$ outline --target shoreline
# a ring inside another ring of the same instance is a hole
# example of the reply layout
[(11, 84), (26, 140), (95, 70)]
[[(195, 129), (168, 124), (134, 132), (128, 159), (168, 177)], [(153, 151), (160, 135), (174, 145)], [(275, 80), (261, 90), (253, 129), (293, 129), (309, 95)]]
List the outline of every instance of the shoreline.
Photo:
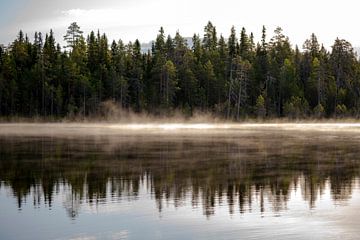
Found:
[(154, 124), (169, 123), (194, 124), (210, 123), (208, 124), (250, 124), (254, 123), (259, 124), (296, 124), (319, 123), (360, 123), (360, 118), (351, 117), (345, 118), (338, 118), (334, 117), (330, 118), (289, 118), (285, 117), (281, 118), (243, 118), (239, 120), (230, 120), (213, 116), (209, 114), (202, 114), (191, 117), (186, 117), (178, 115), (168, 117), (166, 116), (156, 116), (143, 114), (145, 115), (135, 115), (123, 117), (93, 117), (83, 118), (79, 117), (71, 118), (48, 118), (36, 117), (32, 118), (22, 117), (0, 117), (0, 124), (19, 123), (35, 123), (39, 124), (44, 123), (44, 124), (51, 123), (74, 123), (91, 124), (102, 123), (135, 124), (149, 124), (156, 123)]

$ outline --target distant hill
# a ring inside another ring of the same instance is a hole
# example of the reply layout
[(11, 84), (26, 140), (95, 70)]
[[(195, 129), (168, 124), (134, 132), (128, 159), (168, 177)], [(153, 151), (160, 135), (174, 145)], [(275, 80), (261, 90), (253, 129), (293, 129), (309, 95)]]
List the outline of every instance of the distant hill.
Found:
[[(150, 50), (151, 52), (152, 44), (156, 41), (151, 41), (147, 43), (142, 43), (141, 46), (141, 51), (142, 53), (146, 53)], [(186, 39), (187, 45), (190, 48), (192, 48), (193, 44), (192, 38), (190, 37), (184, 37), (185, 41)]]

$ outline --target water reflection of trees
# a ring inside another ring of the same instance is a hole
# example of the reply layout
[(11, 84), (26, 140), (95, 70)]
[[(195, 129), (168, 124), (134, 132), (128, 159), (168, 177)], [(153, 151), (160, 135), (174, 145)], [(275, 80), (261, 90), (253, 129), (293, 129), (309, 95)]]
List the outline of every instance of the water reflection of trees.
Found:
[(228, 205), (230, 214), (234, 213), (238, 208), (241, 213), (252, 210), (256, 198), (261, 212), (266, 211), (265, 202), (271, 203), (271, 211), (280, 211), (285, 209), (293, 189), (301, 189), (303, 199), (309, 203), (309, 207), (314, 208), (318, 197), (322, 195), (329, 181), (333, 201), (344, 201), (351, 197), (355, 177), (359, 176), (358, 142), (339, 139), (290, 139), (286, 136), (275, 138), (271, 137), (223, 138), (209, 136), (196, 141), (191, 138), (181, 137), (173, 139), (138, 137), (58, 139), (52, 138), (9, 138), (0, 140), (0, 183), (11, 187), (19, 208), (32, 195), (34, 206), (39, 206), (42, 201), (51, 208), (54, 195), (65, 189), (64, 206), (71, 218), (76, 217), (82, 203), (94, 204), (115, 200), (136, 200), (140, 191), (145, 185), (153, 196), (160, 212), (166, 203), (171, 202), (177, 207), (189, 202), (194, 206), (202, 206), (205, 215), (213, 214), (217, 205)]

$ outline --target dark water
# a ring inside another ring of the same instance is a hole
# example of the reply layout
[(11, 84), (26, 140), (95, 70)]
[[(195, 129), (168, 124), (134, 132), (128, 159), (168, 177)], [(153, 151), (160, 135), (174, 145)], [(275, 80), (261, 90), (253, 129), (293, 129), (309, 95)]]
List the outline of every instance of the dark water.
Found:
[[(17, 126), (0, 126), (0, 239), (270, 239), (360, 239), (360, 203), (360, 135), (358, 131), (317, 131), (287, 130), (263, 127), (245, 128), (163, 130), (135, 130), (91, 128), (63, 127), (63, 135), (53, 129), (58, 126)], [(9, 128), (20, 129), (9, 133)]]

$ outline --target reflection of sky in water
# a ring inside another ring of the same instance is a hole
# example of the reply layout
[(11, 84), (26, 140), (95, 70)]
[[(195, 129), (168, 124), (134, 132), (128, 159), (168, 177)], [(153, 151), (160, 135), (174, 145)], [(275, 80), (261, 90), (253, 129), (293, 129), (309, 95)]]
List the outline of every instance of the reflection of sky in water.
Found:
[(271, 202), (271, 198), (265, 197), (265, 208), (268, 210), (261, 213), (259, 206), (259, 198), (255, 197), (250, 210), (241, 214), (235, 202), (233, 214), (229, 214), (229, 206), (225, 203), (216, 205), (214, 210), (215, 214), (208, 217), (204, 216), (202, 206), (192, 206), (190, 194), (179, 206), (175, 207), (174, 201), (170, 201), (165, 204), (161, 212), (158, 212), (155, 206), (154, 197), (150, 194), (145, 181), (141, 185), (137, 200), (121, 199), (112, 199), (108, 188), (106, 200), (98, 204), (91, 204), (83, 200), (79, 205), (79, 215), (73, 219), (69, 218), (63, 208), (71, 191), (68, 187), (60, 186), (51, 207), (40, 205), (34, 208), (31, 202), (32, 196), (27, 197), (28, 201), (15, 215), (13, 210), (17, 208), (17, 203), (11, 195), (11, 190), (4, 186), (0, 192), (0, 207), (1, 213), (0, 236), (4, 239), (36, 239), (190, 239), (237, 239), (242, 236), (251, 239), (267, 239), (270, 235), (276, 239), (330, 239), (340, 235), (344, 239), (349, 239), (358, 235), (358, 210), (360, 210), (360, 192), (358, 179), (356, 181), (351, 199), (335, 203), (331, 199), (330, 187), (328, 181), (322, 196), (316, 202), (316, 207), (310, 209), (309, 205), (303, 198), (302, 187), (292, 188), (289, 199), (283, 209), (275, 211)]

